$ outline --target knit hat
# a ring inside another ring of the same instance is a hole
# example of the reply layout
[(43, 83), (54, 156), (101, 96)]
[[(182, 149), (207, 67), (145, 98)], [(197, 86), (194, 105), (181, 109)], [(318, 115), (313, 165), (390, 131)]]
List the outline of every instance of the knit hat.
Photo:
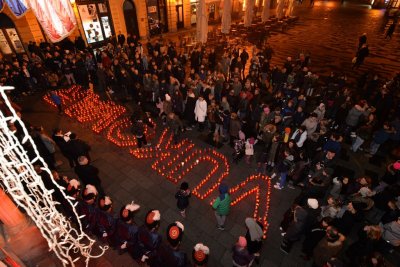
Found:
[(206, 264), (208, 260), (208, 258), (209, 252), (210, 252), (208, 247), (201, 243), (199, 243), (195, 245), (193, 250), (192, 253), (192, 257), (195, 264), (201, 266)]
[(240, 140), (244, 140), (245, 138), (245, 134), (241, 131), (239, 131), (239, 138)]
[(159, 211), (157, 210), (151, 210), (147, 213), (145, 223), (147, 227), (151, 229), (157, 227), (159, 225), (161, 216)]
[(318, 200), (313, 198), (309, 198), (307, 201), (308, 206), (313, 209), (318, 209), (319, 206), (318, 201)]
[(237, 245), (239, 245), (240, 247), (244, 247), (243, 248), (247, 246), (247, 241), (245, 237), (241, 236), (240, 235), (237, 243)]
[(252, 137), (249, 139), (249, 143), (252, 145), (254, 145), (255, 141), (254, 137)]
[(184, 230), (184, 227), (182, 223), (178, 221), (174, 222), (176, 223), (171, 223), (167, 228), (167, 239), (170, 244), (174, 247), (178, 246), (182, 239)]

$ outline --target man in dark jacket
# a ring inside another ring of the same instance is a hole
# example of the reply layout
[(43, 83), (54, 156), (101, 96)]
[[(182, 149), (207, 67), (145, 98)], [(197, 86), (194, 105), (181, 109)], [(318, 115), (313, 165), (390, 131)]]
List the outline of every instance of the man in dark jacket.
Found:
[(90, 164), (87, 157), (81, 155), (78, 159), (78, 164), (75, 168), (75, 172), (80, 180), (82, 181), (84, 185), (88, 185), (89, 184), (95, 186), (100, 195), (104, 195), (104, 192), (101, 186), (101, 181), (98, 175), (99, 174), (99, 170), (95, 167)]
[(90, 162), (90, 157), (89, 152), (91, 148), (90, 147), (87, 143), (82, 140), (78, 139), (75, 133), (71, 133), (69, 137), (70, 137), (70, 141), (67, 144), (67, 153), (72, 156), (73, 159), (76, 165), (78, 165), (78, 158), (81, 156), (85, 156)]

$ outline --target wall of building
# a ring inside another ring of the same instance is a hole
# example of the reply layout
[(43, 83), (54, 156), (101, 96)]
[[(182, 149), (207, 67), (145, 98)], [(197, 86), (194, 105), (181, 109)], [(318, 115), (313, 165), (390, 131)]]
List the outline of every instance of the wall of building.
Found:
[(22, 42), (25, 44), (29, 43), (29, 41), (36, 41), (38, 44), (42, 38), (43, 40), (44, 38), (38, 22), (34, 14), (31, 10), (28, 10), (25, 15), (17, 19), (9, 9), (7, 5), (4, 8), (3, 12), (14, 22), (16, 28)]
[[(110, 0), (109, 3), (114, 28), (116, 35), (120, 30), (126, 37), (127, 33), (125, 21), (123, 9), (123, 5), (126, 0)], [(148, 28), (147, 13), (146, 4), (145, 0), (132, 0), (135, 6), (136, 10), (139, 30), (139, 34), (141, 38), (146, 38), (148, 35)]]

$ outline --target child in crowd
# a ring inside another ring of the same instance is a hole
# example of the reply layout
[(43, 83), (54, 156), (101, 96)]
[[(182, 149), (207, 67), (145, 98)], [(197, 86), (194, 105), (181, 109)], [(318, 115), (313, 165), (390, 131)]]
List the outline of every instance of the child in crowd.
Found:
[(247, 165), (251, 163), (251, 159), (254, 154), (254, 146), (257, 142), (259, 140), (255, 140), (254, 137), (253, 137), (246, 139), (245, 148), (245, 153), (246, 157), (245, 157)]
[(186, 208), (188, 207), (189, 203), (189, 199), (191, 195), (191, 190), (190, 192), (189, 186), (187, 182), (182, 182), (179, 190), (175, 195), (176, 200), (177, 198), (177, 206), (180, 211), (182, 217), (185, 218), (186, 216)]

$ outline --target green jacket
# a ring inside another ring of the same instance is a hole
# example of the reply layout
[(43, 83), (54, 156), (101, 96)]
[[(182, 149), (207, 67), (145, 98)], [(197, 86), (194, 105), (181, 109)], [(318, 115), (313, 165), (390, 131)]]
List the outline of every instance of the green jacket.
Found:
[(226, 193), (225, 196), (224, 200), (221, 200), (220, 197), (216, 198), (212, 206), (220, 216), (228, 215), (230, 210), (230, 206), (231, 200), (230, 195)]

